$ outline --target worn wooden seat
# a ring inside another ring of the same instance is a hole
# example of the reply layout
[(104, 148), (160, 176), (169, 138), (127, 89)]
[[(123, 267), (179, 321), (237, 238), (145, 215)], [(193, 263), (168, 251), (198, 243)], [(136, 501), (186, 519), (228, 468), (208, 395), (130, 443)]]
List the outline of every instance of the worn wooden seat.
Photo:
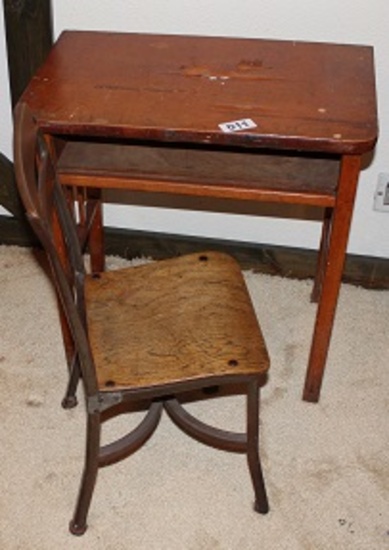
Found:
[[(138, 449), (151, 435), (157, 426), (163, 407), (180, 428), (203, 443), (226, 450), (246, 453), (255, 495), (255, 510), (263, 514), (269, 510), (258, 450), (259, 390), (269, 366), (268, 353), (239, 266), (231, 257), (218, 253), (206, 252), (115, 271), (86, 274), (74, 210), (57, 178), (43, 136), (39, 133), (27, 106), (21, 102), (15, 112), (15, 169), (18, 187), (28, 218), (46, 250), (52, 269), (53, 278), (75, 352), (64, 402), (65, 408), (76, 405), (76, 392), (79, 380), (83, 382), (87, 417), (87, 436), (84, 471), (75, 511), (69, 530), (76, 535), (82, 535), (87, 527), (86, 521), (99, 468), (121, 460)], [(247, 428), (245, 433), (235, 434), (215, 428), (195, 419), (181, 406), (182, 396), (191, 391), (236, 384), (247, 394)], [(103, 446), (100, 441), (102, 422), (134, 406), (138, 400), (149, 403), (148, 412), (138, 427), (118, 440)]]
[(86, 278), (85, 289), (88, 330), (95, 361), (98, 384), (101, 391), (130, 387), (135, 388), (156, 387), (184, 380), (196, 382), (205, 376), (210, 383), (217, 383), (220, 376), (257, 375), (266, 365), (263, 338), (252, 337), (258, 333), (258, 324), (238, 265), (231, 257), (220, 253), (206, 252), (181, 257), (123, 270), (106, 272)]

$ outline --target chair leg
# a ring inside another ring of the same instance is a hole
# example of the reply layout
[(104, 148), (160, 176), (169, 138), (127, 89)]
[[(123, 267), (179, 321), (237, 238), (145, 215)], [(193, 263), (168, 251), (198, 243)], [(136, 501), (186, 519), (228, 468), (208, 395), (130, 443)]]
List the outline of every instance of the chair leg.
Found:
[(77, 400), (76, 393), (78, 385), (80, 378), (80, 369), (78, 356), (75, 352), (74, 354), (68, 380), (68, 383), (65, 395), (62, 401), (62, 407), (65, 409), (69, 409), (75, 407), (77, 404)]
[(96, 482), (99, 464), (99, 455), (101, 428), (100, 413), (88, 414), (87, 429), (86, 452), (84, 469), (77, 503), (74, 515), (69, 525), (69, 529), (72, 534), (80, 536), (84, 534), (87, 528), (86, 520)]
[(269, 510), (267, 495), (261, 466), (258, 447), (259, 443), (259, 386), (257, 380), (249, 383), (247, 399), (247, 457), (249, 469), (254, 488), (255, 498), (255, 503), (254, 510), (262, 514), (266, 514)]

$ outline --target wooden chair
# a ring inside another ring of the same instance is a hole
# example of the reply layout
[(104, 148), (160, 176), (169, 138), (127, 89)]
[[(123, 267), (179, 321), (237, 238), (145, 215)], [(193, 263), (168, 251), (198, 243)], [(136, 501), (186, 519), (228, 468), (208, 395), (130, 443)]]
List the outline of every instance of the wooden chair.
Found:
[[(30, 222), (46, 250), (52, 270), (53, 280), (68, 323), (76, 353), (64, 402), (74, 404), (75, 394), (80, 377), (84, 386), (87, 420), (87, 439), (85, 461), (79, 496), (70, 526), (71, 534), (82, 535), (87, 527), (87, 516), (99, 468), (116, 462), (128, 456), (140, 447), (154, 431), (164, 408), (175, 423), (190, 435), (206, 444), (230, 451), (246, 453), (255, 495), (255, 510), (263, 514), (269, 510), (258, 450), (259, 390), (269, 366), (268, 353), (239, 266), (227, 255), (211, 252), (190, 255), (125, 269), (90, 274), (86, 273), (75, 220), (55, 173), (45, 141), (34, 122), (26, 104), (19, 104), (15, 111), (15, 165), (17, 184)], [(247, 395), (247, 431), (242, 434), (235, 434), (208, 426), (185, 411), (180, 401), (189, 391), (221, 387), (227, 384), (238, 384)], [(149, 403), (148, 411), (139, 426), (126, 436), (103, 447), (100, 440), (102, 422), (130, 408), (138, 399)]]

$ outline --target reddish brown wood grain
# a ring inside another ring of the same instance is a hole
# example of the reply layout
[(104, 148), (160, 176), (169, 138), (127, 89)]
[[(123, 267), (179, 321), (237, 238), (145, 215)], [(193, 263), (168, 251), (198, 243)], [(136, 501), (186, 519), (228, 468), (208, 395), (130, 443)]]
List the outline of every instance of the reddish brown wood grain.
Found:
[[(68, 31), (61, 35), (47, 61), (36, 75), (24, 94), (23, 100), (27, 102), (41, 127), (51, 132), (153, 139), (160, 141), (185, 141), (206, 142), (341, 153), (361, 153), (371, 149), (376, 139), (377, 128), (376, 123), (373, 55), (371, 47), (253, 39), (228, 39), (224, 38)], [(252, 119), (258, 126), (248, 131), (226, 134), (219, 129), (218, 124), (246, 118)]]

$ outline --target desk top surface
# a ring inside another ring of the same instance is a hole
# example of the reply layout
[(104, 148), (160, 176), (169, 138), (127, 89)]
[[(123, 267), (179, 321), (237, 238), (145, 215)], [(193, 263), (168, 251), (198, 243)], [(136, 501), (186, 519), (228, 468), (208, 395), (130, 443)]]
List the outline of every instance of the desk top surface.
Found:
[(44, 64), (32, 79), (22, 97), (29, 105), (39, 125), (47, 132), (65, 134), (205, 143), (325, 152), (340, 154), (360, 154), (373, 148), (377, 137), (377, 119), (373, 52), (372, 47), (270, 40), (139, 34), (84, 31), (65, 31), (59, 38)]

